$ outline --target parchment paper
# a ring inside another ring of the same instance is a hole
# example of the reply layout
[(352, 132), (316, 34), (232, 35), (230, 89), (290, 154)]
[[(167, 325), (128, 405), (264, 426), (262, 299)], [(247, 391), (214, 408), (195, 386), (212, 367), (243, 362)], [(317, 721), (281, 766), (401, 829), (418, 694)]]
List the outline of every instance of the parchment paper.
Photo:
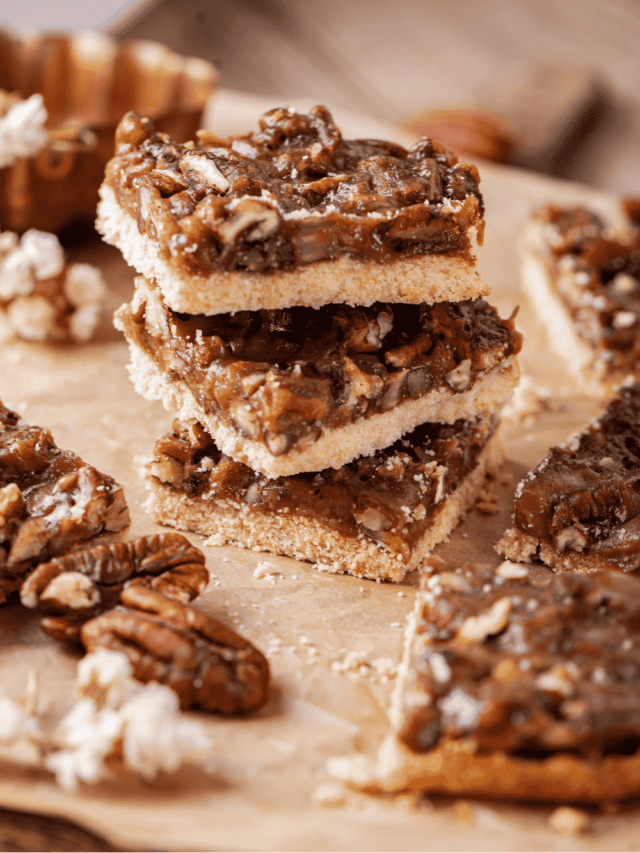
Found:
[[(547, 826), (550, 808), (471, 802), (470, 820), (457, 819), (453, 801), (371, 796), (347, 791), (343, 803), (331, 808), (317, 804), (314, 794), (327, 779), (326, 759), (360, 752), (373, 756), (386, 728), (386, 710), (394, 680), (379, 675), (380, 660), (400, 661), (404, 619), (412, 605), (418, 576), (414, 573), (398, 586), (321, 573), (307, 564), (230, 547), (204, 548), (213, 580), (196, 605), (245, 634), (270, 656), (274, 697), (256, 717), (240, 721), (199, 714), (214, 738), (213, 774), (185, 770), (151, 784), (125, 778), (71, 795), (58, 788), (47, 773), (0, 766), (0, 805), (58, 814), (72, 818), (126, 849), (208, 850), (509, 850), (636, 849), (640, 839), (640, 813), (633, 811), (594, 818), (592, 835), (573, 840), (557, 836)], [(127, 375), (128, 349), (107, 318), (97, 341), (75, 349), (58, 349), (23, 343), (8, 344), (1, 349), (0, 399), (32, 423), (49, 427), (60, 447), (71, 449), (124, 485), (132, 516), (131, 537), (157, 530), (141, 509), (145, 496), (138, 471), (159, 436), (169, 428), (173, 415), (135, 395)], [(491, 547), (508, 523), (512, 490), (523, 472), (542, 458), (549, 446), (584, 425), (597, 412), (597, 406), (572, 392), (572, 382), (557, 359), (547, 352), (545, 339), (519, 291), (515, 240), (531, 207), (549, 201), (590, 203), (605, 211), (614, 209), (613, 200), (580, 186), (564, 184), (506, 168), (480, 165), (487, 212), (486, 240), (480, 256), (480, 271), (493, 288), (492, 301), (505, 317), (519, 304), (518, 327), (527, 335), (521, 366), (534, 381), (553, 389), (553, 409), (505, 425), (509, 481), (497, 485), (500, 512), (490, 516), (474, 510), (437, 553), (445, 557), (501, 562)], [(17, 699), (24, 694), (28, 669), (39, 670), (43, 704), (54, 717), (70, 708), (77, 656), (41, 634), (35, 619), (17, 604), (0, 608), (0, 682), (3, 691)], [(206, 124), (221, 135), (250, 129), (261, 112), (278, 104), (222, 90), (210, 108)], [(131, 295), (134, 275), (116, 251), (95, 240), (76, 250), (75, 257), (101, 265), (111, 288), (111, 310)], [(411, 142), (400, 130), (335, 110), (345, 135), (386, 137)], [(253, 577), (259, 560), (271, 561), (283, 576), (273, 582)], [(343, 671), (347, 652), (357, 652), (361, 659), (358, 671)], [(203, 548), (203, 538), (190, 534), (191, 541)]]

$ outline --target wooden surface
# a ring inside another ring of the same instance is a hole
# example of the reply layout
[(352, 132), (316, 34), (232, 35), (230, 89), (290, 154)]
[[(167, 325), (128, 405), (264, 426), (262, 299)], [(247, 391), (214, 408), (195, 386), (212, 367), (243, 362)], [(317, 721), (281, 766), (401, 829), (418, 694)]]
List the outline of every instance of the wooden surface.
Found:
[(114, 851), (118, 849), (97, 835), (86, 830), (71, 821), (57, 817), (25, 811), (19, 811), (8, 809), (0, 809), (0, 851), (101, 851)]
[(396, 0), (159, 0), (152, 2), (134, 22), (114, 29), (120, 35), (157, 39), (182, 52), (197, 54), (214, 62), (220, 68), (222, 86), (271, 98), (274, 107), (295, 97), (305, 97), (395, 123), (423, 108), (454, 104), (493, 105), (507, 89), (541, 63), (566, 71), (573, 69), (590, 74), (598, 87), (598, 102), (561, 158), (553, 164), (550, 173), (618, 193), (640, 193), (640, 171), (637, 164), (640, 135), (640, 4), (635, 0)]

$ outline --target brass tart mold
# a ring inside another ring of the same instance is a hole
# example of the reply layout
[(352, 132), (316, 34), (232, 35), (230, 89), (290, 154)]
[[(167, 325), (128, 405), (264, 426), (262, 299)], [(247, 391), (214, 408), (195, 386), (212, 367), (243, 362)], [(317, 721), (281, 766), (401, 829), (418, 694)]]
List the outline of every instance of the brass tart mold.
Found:
[(78, 218), (93, 220), (106, 164), (114, 152), (114, 134), (118, 121), (127, 110), (136, 109), (152, 115), (159, 128), (181, 139), (190, 138), (200, 126), (204, 108), (217, 78), (215, 68), (203, 60), (182, 57), (162, 45), (143, 41), (118, 42), (96, 33), (42, 33), (21, 37), (8, 30), (0, 30), (0, 87), (26, 98), (36, 93), (42, 94), (48, 114), (47, 128), (51, 136), (50, 142), (33, 158), (23, 159), (0, 171), (0, 219), (3, 228), (22, 231), (32, 227), (47, 231), (58, 231)]

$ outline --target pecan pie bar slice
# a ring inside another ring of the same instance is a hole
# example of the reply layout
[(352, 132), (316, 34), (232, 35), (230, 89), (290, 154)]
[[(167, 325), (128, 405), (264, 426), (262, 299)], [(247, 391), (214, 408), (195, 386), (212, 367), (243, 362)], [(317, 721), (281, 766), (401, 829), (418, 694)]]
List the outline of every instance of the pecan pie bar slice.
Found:
[(640, 793), (640, 579), (612, 572), (554, 574), (545, 569), (504, 563), (491, 575), (473, 567), (424, 576), (407, 633), (405, 654), (392, 704), (392, 732), (380, 750), (375, 784), (387, 790), (411, 790), (555, 802), (613, 801)]
[(521, 245), (523, 285), (548, 332), (549, 341), (578, 380), (584, 391), (595, 397), (606, 397), (628, 377), (640, 378), (640, 200), (625, 199), (622, 206), (626, 216), (626, 226), (615, 230), (597, 214), (583, 207), (562, 208), (550, 205), (533, 215), (522, 236)]
[(512, 560), (527, 562), (538, 559), (555, 569), (589, 572), (601, 569), (629, 572), (640, 569), (640, 383), (621, 388), (602, 416), (567, 443), (552, 448), (547, 456), (516, 488), (513, 523), (496, 546), (499, 553)]
[(75, 454), (57, 447), (48, 429), (29, 425), (0, 402), (0, 602), (5, 600), (8, 594), (19, 588), (26, 574), (39, 563), (69, 551), (72, 547), (101, 533), (119, 531), (128, 525), (130, 520), (123, 490), (111, 477), (86, 464)]
[(317, 563), (322, 570), (372, 578), (398, 581), (418, 565), (435, 545), (444, 540), (474, 502), (488, 471), (494, 472), (502, 457), (493, 420), (472, 419), (451, 424), (424, 424), (388, 448), (339, 468), (271, 480), (220, 452), (208, 434), (198, 424), (187, 426), (174, 422), (174, 432), (157, 441), (154, 461), (148, 466), (147, 481), (150, 492), (147, 508), (157, 522), (215, 537), (219, 545), (226, 542)]
[(414, 303), (474, 298), (488, 294), (488, 288), (475, 271), (474, 246), (483, 239), (484, 212), (477, 170), (427, 138), (409, 148), (379, 140), (344, 140), (325, 107), (315, 107), (307, 116), (277, 108), (262, 116), (258, 131), (226, 140), (201, 130), (195, 142), (180, 144), (155, 131), (151, 120), (129, 112), (120, 123), (116, 139), (116, 154), (107, 167), (98, 213), (97, 229), (140, 273), (157, 281), (169, 306), (178, 312), (212, 314), (305, 305), (315, 307), (332, 302), (366, 305), (379, 301)]
[(452, 422), (460, 418), (485, 417), (502, 408), (516, 385), (519, 373), (513, 358), (522, 344), (512, 320), (502, 320), (484, 300), (415, 305), (377, 303), (365, 308), (329, 304), (319, 309), (302, 307), (210, 316), (180, 314), (166, 308), (156, 287), (140, 277), (132, 304), (121, 308), (115, 321), (130, 341), (131, 373), (137, 392), (148, 398), (159, 398), (183, 420), (194, 419), (203, 425), (225, 454), (273, 478), (341, 466), (360, 456), (368, 456), (425, 421)]

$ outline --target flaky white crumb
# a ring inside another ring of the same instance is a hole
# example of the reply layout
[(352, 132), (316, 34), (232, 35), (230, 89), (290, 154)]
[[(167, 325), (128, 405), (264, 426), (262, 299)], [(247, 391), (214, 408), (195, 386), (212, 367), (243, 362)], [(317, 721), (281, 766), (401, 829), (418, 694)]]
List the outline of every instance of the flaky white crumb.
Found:
[(98, 268), (86, 263), (76, 263), (69, 266), (66, 272), (63, 288), (65, 295), (71, 304), (78, 308), (84, 306), (102, 302), (106, 293), (106, 287), (102, 273)]
[(30, 341), (44, 341), (51, 331), (55, 318), (55, 309), (44, 296), (35, 295), (18, 296), (9, 306), (6, 313), (12, 329), (21, 337)]
[(180, 711), (177, 695), (168, 687), (154, 682), (142, 684), (133, 679), (129, 662), (123, 654), (100, 649), (80, 662), (76, 686), (80, 699), (59, 724), (55, 737), (57, 749), (45, 757), (45, 766), (55, 774), (57, 782), (67, 790), (74, 790), (80, 782), (94, 784), (112, 775), (118, 763), (148, 780), (154, 780), (160, 772), (174, 772), (185, 762), (200, 762), (211, 747), (211, 741), (201, 724), (186, 718)]
[(21, 100), (12, 105), (0, 120), (0, 168), (5, 168), (21, 158), (32, 157), (48, 144), (49, 134), (44, 126), (47, 119), (47, 113), (42, 95), (35, 94), (25, 100)]
[(268, 561), (262, 561), (258, 563), (257, 567), (253, 573), (253, 577), (258, 579), (267, 580), (274, 584), (276, 580), (282, 579), (283, 575), (277, 569), (275, 565)]
[(502, 414), (503, 421), (524, 422), (543, 411), (553, 411), (559, 408), (558, 404), (553, 401), (553, 393), (551, 389), (540, 385), (527, 375), (523, 373), (511, 399), (503, 409)]
[(98, 325), (103, 304), (106, 298), (106, 287), (100, 270), (88, 264), (73, 264), (65, 269), (64, 251), (56, 235), (30, 228), (19, 240), (11, 231), (0, 234), (0, 300), (1, 338), (5, 340), (16, 337), (34, 341), (43, 341), (49, 338), (58, 340), (69, 338), (77, 343), (84, 343), (92, 337)]
[(584, 832), (589, 826), (589, 816), (586, 812), (567, 806), (562, 806), (555, 809), (551, 814), (549, 818), (549, 826), (556, 832), (561, 835), (574, 836)]
[(6, 745), (25, 738), (30, 738), (38, 733), (38, 724), (35, 718), (27, 712), (16, 702), (8, 697), (0, 695), (0, 744)]
[(319, 784), (312, 793), (311, 800), (314, 805), (327, 808), (338, 807), (342, 806), (346, 803), (347, 793), (345, 787), (342, 783), (338, 782), (328, 781)]
[(56, 277), (63, 271), (65, 261), (63, 249), (56, 235), (48, 232), (40, 231), (36, 229), (30, 229), (21, 236), (19, 247), (15, 250), (21, 253), (26, 259), (36, 280), (40, 281)]

